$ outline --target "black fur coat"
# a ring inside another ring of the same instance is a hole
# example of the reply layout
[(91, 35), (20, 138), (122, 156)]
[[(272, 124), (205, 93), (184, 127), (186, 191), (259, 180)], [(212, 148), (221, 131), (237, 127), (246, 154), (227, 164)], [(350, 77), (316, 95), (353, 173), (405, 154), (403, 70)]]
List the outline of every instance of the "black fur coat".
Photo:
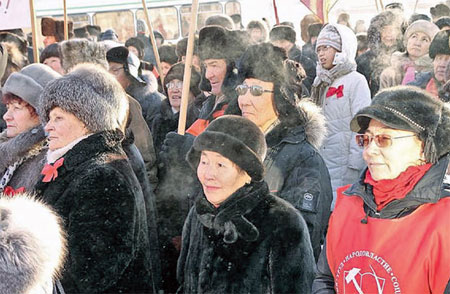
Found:
[(63, 165), (57, 169), (58, 175), (53, 181), (46, 183), (40, 181), (36, 186), (37, 194), (55, 209), (63, 219), (68, 238), (68, 255), (61, 281), (67, 293), (153, 293), (148, 242), (147, 224), (143, 194), (138, 182), (120, 145), (123, 136), (120, 131), (107, 131), (94, 134), (82, 140), (64, 155)]
[(178, 278), (181, 285), (180, 292), (187, 293), (309, 293), (314, 276), (315, 264), (308, 232), (305, 222), (297, 210), (286, 201), (270, 195), (266, 182), (256, 183), (252, 182), (235, 192), (217, 208), (211, 205), (202, 194), (197, 200), (187, 218), (183, 231), (181, 255), (178, 261)]

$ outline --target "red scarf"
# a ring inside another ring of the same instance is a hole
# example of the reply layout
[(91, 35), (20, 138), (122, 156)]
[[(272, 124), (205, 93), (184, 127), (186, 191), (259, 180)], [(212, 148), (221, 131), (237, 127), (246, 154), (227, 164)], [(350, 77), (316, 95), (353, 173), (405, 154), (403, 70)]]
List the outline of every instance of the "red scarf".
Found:
[(405, 197), (415, 186), (418, 182), (431, 167), (433, 165), (429, 163), (428, 164), (417, 166), (413, 166), (409, 167), (406, 171), (402, 172), (397, 178), (377, 181), (373, 179), (371, 175), (369, 170), (367, 170), (364, 182), (373, 186), (373, 192), (378, 211), (384, 208), (387, 204), (396, 199), (401, 199)]

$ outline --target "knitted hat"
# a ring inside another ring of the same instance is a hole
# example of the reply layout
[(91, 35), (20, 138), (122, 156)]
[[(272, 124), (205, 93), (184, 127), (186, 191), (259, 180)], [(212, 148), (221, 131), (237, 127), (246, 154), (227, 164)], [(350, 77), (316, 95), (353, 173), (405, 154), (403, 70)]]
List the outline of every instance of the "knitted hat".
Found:
[(351, 121), (350, 126), (352, 131), (360, 133), (364, 133), (367, 129), (371, 119), (377, 120), (391, 128), (410, 131), (416, 133), (421, 141), (424, 142), (424, 154), (427, 162), (434, 163), (441, 157), (450, 151), (450, 107), (434, 97), (427, 92), (416, 87), (408, 86), (398, 86), (378, 92), (373, 99), (371, 105), (360, 110)]
[(2, 89), (2, 93), (10, 93), (19, 97), (28, 103), (37, 110), (39, 103), (39, 97), (47, 83), (62, 76), (61, 75), (46, 65), (33, 63), (23, 68), (18, 72), (15, 72), (10, 75), (6, 81)]
[(47, 85), (41, 95), (38, 111), (41, 120), (44, 124), (48, 122), (50, 112), (54, 107), (59, 107), (65, 111), (70, 112), (83, 122), (90, 131), (94, 133), (107, 130), (121, 129), (124, 124), (128, 110), (128, 101), (125, 93), (121, 86), (112, 75), (99, 66), (91, 64), (83, 64), (74, 68), (73, 71)]
[(142, 59), (144, 55), (144, 49), (145, 45), (143, 42), (143, 41), (136, 37), (130, 37), (125, 43), (125, 47), (127, 47), (127, 48), (131, 46), (136, 48), (138, 50), (139, 58), (140, 59)]
[(163, 45), (158, 48), (158, 51), (160, 59), (161, 62), (165, 62), (171, 65), (176, 63), (178, 60), (178, 58), (176, 54), (176, 47), (172, 45)]
[(417, 20), (408, 26), (404, 35), (404, 39), (405, 47), (408, 40), (411, 36), (413, 34), (417, 32), (421, 32), (424, 33), (429, 36), (430, 40), (432, 40), (439, 31), (439, 28), (433, 23), (429, 21), (423, 20)]
[(114, 47), (107, 51), (106, 58), (108, 62), (114, 62), (122, 64), (124, 68), (124, 70), (128, 77), (134, 82), (142, 85), (146, 85), (146, 83), (139, 75), (140, 62), (138, 57), (131, 53), (129, 51), (126, 47), (122, 46)]
[(136, 29), (137, 33), (140, 33), (147, 34), (148, 30), (147, 25), (144, 20), (138, 19), (136, 22)]
[(444, 30), (446, 31), (441, 31), (436, 34), (430, 45), (429, 50), (429, 54), (430, 58), (434, 59), (438, 54), (450, 55), (450, 47), (449, 42), (450, 34), (450, 30)]
[(104, 44), (97, 42), (90, 41), (85, 39), (71, 39), (73, 40), (68, 40), (61, 43), (62, 65), (65, 71), (65, 72), (69, 72), (72, 68), (78, 64), (83, 63), (89, 63), (101, 65), (103, 68), (108, 69), (108, 64), (106, 58), (106, 49)]
[(201, 151), (212, 151), (220, 154), (239, 166), (242, 170), (246, 171), (253, 181), (259, 181), (263, 180), (264, 168), (263, 161), (265, 157), (267, 149), (266, 143), (264, 135), (261, 131), (254, 123), (247, 119), (240, 116), (230, 115), (224, 115), (214, 120), (194, 141), (193, 145), (187, 155), (186, 158), (193, 169), (196, 170), (201, 156)]
[(319, 34), (317, 38), (316, 47), (317, 48), (321, 46), (330, 46), (337, 50), (338, 51), (342, 51), (342, 40), (340, 35), (336, 28), (332, 25), (328, 24), (324, 27), (323, 27)]
[[(166, 85), (171, 81), (177, 79), (181, 81), (183, 81), (184, 76), (185, 64), (181, 62), (180, 62), (171, 66), (164, 80), (165, 85), (164, 86), (165, 93), (168, 93)], [(199, 95), (201, 92), (199, 88), (200, 78), (200, 74), (193, 66), (191, 69), (190, 92), (195, 96)]]
[(290, 26), (286, 25), (279, 25), (274, 27), (273, 27), (269, 34), (269, 37), (270, 41), (286, 40), (292, 43), (295, 43), (296, 39), (296, 33), (294, 29)]

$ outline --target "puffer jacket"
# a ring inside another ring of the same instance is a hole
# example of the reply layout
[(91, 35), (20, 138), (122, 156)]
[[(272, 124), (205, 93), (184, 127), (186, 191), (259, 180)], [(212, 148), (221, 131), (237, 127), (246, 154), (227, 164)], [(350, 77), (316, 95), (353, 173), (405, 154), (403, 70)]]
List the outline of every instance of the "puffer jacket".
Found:
[(264, 181), (257, 183), (253, 182), (242, 187), (232, 194), (217, 208), (208, 202), (202, 192), (198, 197), (186, 220), (183, 230), (182, 247), (178, 265), (177, 274), (181, 287), (178, 293), (306, 293), (310, 293), (315, 267), (313, 255), (305, 222), (297, 210), (287, 202), (270, 194), (266, 183)]
[[(377, 207), (375, 203), (371, 184), (364, 184), (365, 172), (361, 174), (361, 178), (343, 192), (344, 197), (360, 197), (363, 201), (363, 207), (361, 207), (366, 215), (364, 219), (358, 219), (358, 223), (363, 226), (369, 222), (380, 220), (387, 222), (392, 222), (392, 225), (400, 225), (394, 220), (411, 216), (423, 205), (432, 204), (438, 204), (441, 200), (446, 199), (450, 196), (450, 181), (446, 177), (446, 173), (449, 162), (449, 157), (448, 155), (441, 158), (437, 163), (433, 165), (411, 191), (403, 198), (394, 200), (384, 207), (381, 211), (377, 211)], [(313, 294), (332, 294), (336, 293), (334, 286), (335, 279), (331, 271), (327, 258), (327, 246), (325, 244), (321, 253), (318, 264), (318, 272), (313, 284)], [(413, 264), (420, 270), (424, 269), (429, 269), (429, 276), (423, 278), (424, 280), (433, 281), (433, 274), (432, 269), (436, 266), (442, 267), (443, 266), (447, 267), (450, 261), (446, 260), (441, 260), (438, 265), (429, 263), (432, 259), (430, 258), (427, 264)], [(444, 242), (448, 242), (449, 238), (440, 238), (436, 234), (435, 239), (437, 248)], [(446, 294), (450, 294), (450, 280), (449, 280), (444, 292)], [(402, 256), (398, 257), (402, 259), (415, 260), (413, 256)], [(398, 280), (400, 287), (402, 282), (413, 283), (417, 283), (417, 281), (404, 280), (402, 281)], [(385, 246), (392, 246), (392, 240), (384, 240)], [(348, 211), (348, 213), (353, 215), (361, 213), (358, 211)], [(391, 268), (392, 273), (396, 273), (396, 268)], [(389, 264), (389, 260), (383, 260), (384, 264)], [(399, 273), (403, 276), (408, 276), (408, 273)], [(372, 238), (374, 242), (380, 238)], [(391, 280), (386, 280), (390, 285)], [(370, 250), (370, 248), (365, 248), (365, 250)], [(431, 236), (425, 236), (426, 239)]]
[(268, 149), (264, 164), (266, 170), (265, 178), (271, 192), (289, 202), (300, 211), (307, 224), (315, 257), (317, 261), (324, 238), (330, 212), (331, 203), (333, 197), (329, 173), (324, 161), (318, 151), (326, 133), (325, 120), (319, 109), (314, 103), (303, 100), (298, 105), (299, 115), (291, 120), (282, 122), (266, 135), (266, 141), (268, 145)]

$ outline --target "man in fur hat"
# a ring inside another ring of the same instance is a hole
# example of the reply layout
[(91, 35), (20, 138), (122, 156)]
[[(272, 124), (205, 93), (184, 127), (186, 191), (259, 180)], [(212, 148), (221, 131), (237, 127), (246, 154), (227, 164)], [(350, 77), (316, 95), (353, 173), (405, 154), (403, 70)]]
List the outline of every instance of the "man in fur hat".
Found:
[(306, 72), (307, 76), (303, 82), (310, 93), (311, 87), (313, 82), (316, 75), (316, 71), (314, 62), (303, 54), (301, 50), (295, 45), (296, 39), (296, 34), (295, 30), (291, 27), (286, 25), (280, 25), (276, 26), (271, 30), (269, 35), (270, 41), (273, 45), (285, 49), (288, 55), (288, 58), (297, 62), (300, 63)]
[[(41, 21), (41, 31), (43, 36), (45, 36), (43, 43), (45, 47), (51, 44), (63, 41), (64, 39), (64, 21), (59, 21), (48, 17), (44, 17)], [(73, 22), (68, 20), (68, 34), (70, 39), (73, 35)]]

